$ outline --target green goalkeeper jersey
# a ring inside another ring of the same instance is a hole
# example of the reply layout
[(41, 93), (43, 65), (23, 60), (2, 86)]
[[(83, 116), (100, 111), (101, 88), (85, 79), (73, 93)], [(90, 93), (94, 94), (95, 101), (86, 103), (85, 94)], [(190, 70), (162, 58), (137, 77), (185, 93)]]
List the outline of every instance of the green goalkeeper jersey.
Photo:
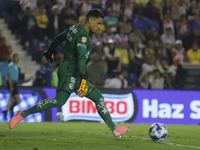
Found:
[(82, 73), (85, 73), (86, 66), (86, 62), (88, 58), (91, 48), (91, 41), (89, 35), (89, 34), (85, 28), (82, 24), (78, 24), (70, 27), (65, 31), (55, 37), (54, 38), (51, 44), (50, 43), (49, 51), (53, 53), (53, 52), (57, 46), (59, 44), (64, 41), (66, 41), (66, 48), (64, 56), (64, 60), (60, 66), (58, 70), (58, 74), (62, 76), (63, 75), (76, 77), (80, 77), (81, 72)]

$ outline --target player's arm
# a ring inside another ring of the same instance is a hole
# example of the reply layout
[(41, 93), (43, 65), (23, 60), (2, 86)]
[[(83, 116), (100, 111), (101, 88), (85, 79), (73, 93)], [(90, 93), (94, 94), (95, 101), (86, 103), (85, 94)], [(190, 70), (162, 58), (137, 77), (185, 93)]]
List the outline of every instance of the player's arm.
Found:
[(11, 94), (13, 90), (12, 77), (12, 73), (11, 75), (12, 71), (12, 66), (8, 66), (8, 83), (10, 87), (9, 91)]
[(44, 55), (49, 62), (50, 60), (51, 65), (52, 63), (54, 58), (54, 54), (55, 56), (57, 52), (56, 52), (55, 48), (62, 42), (66, 40), (66, 37), (67, 31), (65, 31), (55, 37), (54, 38), (50, 45), (51, 46), (47, 49), (49, 50), (47, 50), (43, 53), (43, 57)]
[(86, 73), (85, 75), (86, 69), (86, 62), (88, 58), (87, 51), (86, 52), (87, 47), (86, 42), (88, 39), (85, 39), (87, 38), (83, 36), (79, 36), (77, 39), (76, 44), (77, 55), (78, 55), (77, 57), (79, 72), (81, 79), (81, 83), (79, 88), (77, 92), (77, 93), (80, 97), (84, 97), (86, 95), (88, 88), (87, 90), (86, 79)]

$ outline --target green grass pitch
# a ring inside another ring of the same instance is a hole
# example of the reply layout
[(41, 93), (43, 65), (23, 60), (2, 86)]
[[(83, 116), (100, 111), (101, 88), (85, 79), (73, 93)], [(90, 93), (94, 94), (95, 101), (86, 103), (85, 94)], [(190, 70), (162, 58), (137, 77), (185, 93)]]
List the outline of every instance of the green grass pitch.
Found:
[[(148, 131), (151, 125), (149, 124), (129, 124), (131, 127), (130, 131), (124, 136), (119, 139), (115, 138), (105, 123), (89, 122), (76, 122), (54, 123), (49, 122), (39, 123), (19, 123), (14, 129), (10, 130), (8, 127), (8, 123), (4, 122), (0, 122), (0, 150), (191, 150), (200, 149), (200, 126), (196, 125), (195, 126), (181, 125), (165, 125), (168, 129), (168, 137), (162, 142), (154, 142), (149, 138)], [(125, 124), (118, 124), (121, 125), (127, 125)]]

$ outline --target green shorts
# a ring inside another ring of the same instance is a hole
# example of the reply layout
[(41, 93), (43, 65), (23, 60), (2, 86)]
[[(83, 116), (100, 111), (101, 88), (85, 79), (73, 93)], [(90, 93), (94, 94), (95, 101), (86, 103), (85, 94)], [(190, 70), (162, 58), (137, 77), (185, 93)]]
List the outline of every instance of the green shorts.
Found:
[[(61, 91), (71, 94), (73, 92), (77, 92), (77, 90), (78, 90), (80, 86), (81, 80), (80, 78), (76, 78), (68, 76), (58, 76), (59, 80), (58, 86), (57, 88), (57, 92), (60, 91)], [(88, 90), (86, 94), (87, 97), (90, 93), (91, 93), (94, 88), (94, 87), (88, 80), (87, 82)]]

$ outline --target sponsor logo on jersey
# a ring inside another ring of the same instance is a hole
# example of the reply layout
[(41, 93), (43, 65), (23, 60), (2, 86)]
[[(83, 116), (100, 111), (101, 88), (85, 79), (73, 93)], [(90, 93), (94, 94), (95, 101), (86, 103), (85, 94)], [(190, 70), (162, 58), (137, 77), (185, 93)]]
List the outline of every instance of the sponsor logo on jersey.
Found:
[(79, 43), (76, 45), (82, 47), (86, 49), (88, 47), (86, 45), (82, 43)]
[(82, 37), (82, 41), (84, 44), (87, 40), (87, 38), (86, 37)]
[(70, 82), (69, 87), (71, 90), (74, 88), (74, 84), (72, 83), (71, 84)]

